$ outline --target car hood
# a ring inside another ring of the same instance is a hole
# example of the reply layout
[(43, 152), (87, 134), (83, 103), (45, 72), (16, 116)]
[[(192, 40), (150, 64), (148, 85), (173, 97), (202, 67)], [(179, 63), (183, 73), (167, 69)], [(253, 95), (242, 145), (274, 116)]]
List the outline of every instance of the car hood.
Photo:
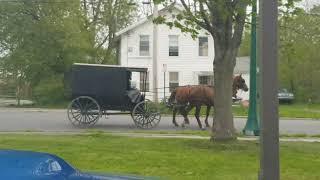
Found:
[[(30, 151), (8, 150), (0, 150), (0, 179), (12, 179), (35, 180), (153, 180), (157, 178), (144, 177), (140, 177), (132, 175), (119, 175), (115, 174), (89, 173), (83, 172), (76, 169), (71, 166), (65, 161), (59, 157), (55, 155), (46, 153), (34, 152)], [(49, 164), (54, 165), (49, 168)], [(57, 170), (53, 170), (54, 168), (58, 168)]]

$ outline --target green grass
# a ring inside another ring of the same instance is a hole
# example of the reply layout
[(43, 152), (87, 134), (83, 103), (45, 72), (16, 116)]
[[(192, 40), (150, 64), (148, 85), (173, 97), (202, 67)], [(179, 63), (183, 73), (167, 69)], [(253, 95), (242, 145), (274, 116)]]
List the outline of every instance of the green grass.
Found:
[(294, 104), (290, 105), (281, 105), (279, 111), (281, 117), (288, 117), (305, 118), (320, 119), (320, 104)]
[[(280, 104), (279, 109), (279, 113), (280, 117), (297, 118), (303, 118), (320, 119), (320, 104), (309, 104), (311, 105), (305, 104)], [(233, 106), (234, 114), (237, 116), (247, 116), (248, 113), (248, 109), (240, 106), (235, 106), (234, 108)]]
[[(136, 133), (151, 134), (161, 134), (159, 135), (163, 134), (165, 135), (167, 134), (184, 135), (191, 135), (202, 136), (207, 137), (211, 135), (210, 129), (208, 130), (191, 130), (186, 129), (186, 130), (169, 131), (162, 131), (152, 130), (150, 131), (146, 130), (136, 131), (132, 131), (132, 133)], [(130, 134), (130, 131), (129, 132)]]
[[(280, 104), (279, 109), (279, 113), (280, 117), (297, 118), (303, 118), (320, 119), (320, 104), (310, 104), (312, 105), (304, 104)], [(247, 116), (248, 114), (248, 108), (239, 105), (237, 106), (233, 106), (233, 112), (235, 116)], [(206, 112), (206, 108), (204, 105), (201, 109), (201, 115), (205, 117)], [(172, 112), (163, 108), (161, 108), (162, 112), (165, 114), (171, 114)], [(194, 115), (195, 111), (194, 108), (189, 114)], [(213, 111), (211, 108), (211, 113), (210, 113), (212, 116)]]
[[(259, 144), (255, 142), (243, 142), (214, 143), (207, 140), (173, 139), (157, 139), (139, 138), (117, 137), (97, 133), (89, 135), (52, 136), (38, 135), (0, 135), (0, 148), (9, 149), (31, 150), (54, 153), (62, 157), (76, 167), (82, 170), (91, 171), (132, 174), (161, 177), (165, 179), (198, 180), (209, 180), (213, 179), (234, 180), (256, 180), (259, 167)], [(288, 180), (315, 180), (320, 179), (320, 143), (281, 143), (281, 179)]]
[[(170, 131), (158, 130), (143, 130), (127, 131), (122, 133), (127, 133), (146, 134), (165, 135), (184, 135), (188, 136), (189, 135), (206, 137), (210, 137), (211, 135), (211, 129), (205, 130), (206, 131), (200, 130), (190, 130), (187, 129), (183, 130), (179, 130), (175, 131), (171, 130)], [(280, 134), (280, 138), (320, 138), (320, 134), (314, 134), (310, 135), (306, 134)], [(116, 134), (119, 132), (106, 131), (98, 130), (92, 129), (94, 130), (88, 130), (87, 133), (102, 134), (110, 135), (112, 134)], [(241, 133), (236, 133), (237, 137), (245, 137), (248, 135), (245, 135)], [(38, 132), (36, 131), (24, 131), (27, 132)], [(252, 137), (253, 136), (248, 136), (250, 137)]]

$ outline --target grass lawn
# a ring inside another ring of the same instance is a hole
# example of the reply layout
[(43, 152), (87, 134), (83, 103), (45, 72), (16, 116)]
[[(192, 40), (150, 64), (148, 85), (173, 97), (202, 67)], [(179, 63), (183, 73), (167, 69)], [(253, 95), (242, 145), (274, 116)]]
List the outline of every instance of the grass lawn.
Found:
[(281, 105), (279, 111), (281, 117), (288, 117), (305, 118), (320, 119), (320, 104), (294, 104), (290, 105)]
[[(280, 117), (297, 118), (303, 118), (320, 119), (320, 104), (309, 104), (311, 105), (305, 104), (280, 104), (279, 109), (279, 113)], [(248, 109), (240, 106), (237, 106), (233, 107), (234, 114), (240, 116), (247, 116), (248, 112)]]
[[(312, 105), (304, 104), (281, 104), (279, 107), (279, 113), (280, 117), (297, 118), (305, 118), (320, 119), (320, 104), (310, 104)], [(238, 105), (240, 106), (233, 106), (233, 112), (235, 116), (247, 116), (248, 114), (248, 108)], [(201, 115), (205, 117), (206, 112), (206, 108), (204, 105), (201, 109)], [(162, 112), (167, 114), (171, 114), (172, 113), (169, 109), (161, 108)], [(195, 113), (195, 109), (194, 109), (189, 113), (193, 115)], [(210, 115), (211, 113), (212, 115), (213, 109), (212, 107)]]
[[(206, 140), (174, 139), (155, 139), (139, 138), (117, 137), (97, 133), (89, 135), (57, 136), (33, 135), (0, 135), (0, 148), (5, 148), (41, 151), (57, 154), (81, 170), (133, 174), (162, 177), (165, 179), (202, 180), (220, 179), (227, 180), (256, 180), (259, 167), (259, 144), (255, 142), (245, 142), (213, 143)], [(281, 179), (286, 180), (316, 180), (320, 179), (320, 143), (281, 143)]]
[[(279, 107), (279, 113), (280, 117), (297, 118), (303, 118), (320, 119), (320, 104), (310, 104), (312, 105), (304, 104), (281, 104)], [(235, 116), (247, 116), (248, 114), (248, 108), (245, 108), (241, 106), (233, 106), (233, 112)], [(204, 106), (201, 110), (201, 114), (204, 115), (205, 115), (206, 108)]]

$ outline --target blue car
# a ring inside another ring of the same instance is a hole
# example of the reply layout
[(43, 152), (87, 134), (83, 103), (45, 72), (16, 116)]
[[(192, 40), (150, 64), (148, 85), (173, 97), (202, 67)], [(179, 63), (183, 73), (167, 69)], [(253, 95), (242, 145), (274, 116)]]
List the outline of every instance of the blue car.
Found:
[(93, 173), (85, 173), (75, 169), (62, 159), (55, 155), (44, 153), (26, 151), (8, 150), (0, 150), (0, 179), (13, 180), (137, 180), (150, 179), (152, 178), (130, 176), (122, 175), (105, 175)]

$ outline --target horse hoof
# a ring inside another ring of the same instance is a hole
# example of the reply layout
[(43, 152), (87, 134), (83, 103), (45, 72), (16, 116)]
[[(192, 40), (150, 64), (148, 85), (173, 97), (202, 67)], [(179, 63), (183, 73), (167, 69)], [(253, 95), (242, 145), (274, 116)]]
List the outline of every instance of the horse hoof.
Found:
[(202, 132), (203, 131), (207, 129), (204, 127), (201, 128)]
[(186, 128), (190, 125), (188, 123), (184, 123), (180, 125), (182, 126), (180, 127)]

